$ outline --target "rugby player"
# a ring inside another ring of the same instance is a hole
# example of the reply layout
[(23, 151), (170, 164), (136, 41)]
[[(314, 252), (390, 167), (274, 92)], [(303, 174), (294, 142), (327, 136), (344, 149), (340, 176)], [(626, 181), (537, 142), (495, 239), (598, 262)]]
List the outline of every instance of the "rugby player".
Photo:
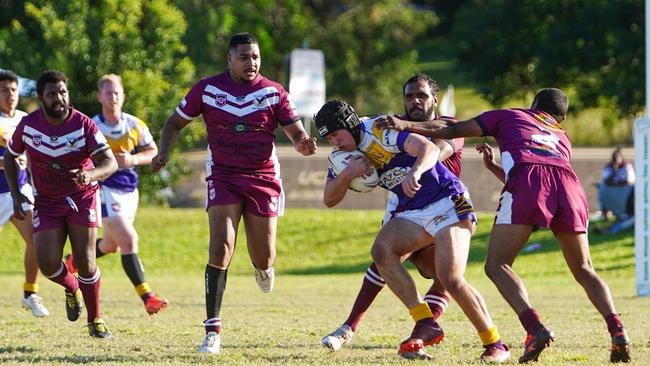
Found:
[(475, 229), (476, 219), (466, 188), (459, 179), (438, 161), (440, 150), (435, 144), (420, 135), (377, 129), (374, 125), (380, 116), (361, 121), (350, 105), (342, 101), (332, 101), (325, 104), (315, 117), (318, 133), (337, 149), (344, 151), (361, 150), (366, 157), (352, 159), (347, 168), (337, 176), (329, 170), (324, 195), (324, 204), (329, 207), (337, 205), (345, 196), (352, 179), (362, 176), (374, 165), (381, 179), (378, 185), (398, 195), (398, 206), (393, 218), (382, 227), (375, 240), (371, 252), (374, 261), (385, 282), (409, 310), (410, 315), (416, 323), (410, 337), (401, 343), (398, 353), (403, 358), (431, 359), (423, 347), (441, 341), (445, 334), (433, 317), (431, 309), (419, 294), (411, 277), (402, 265), (402, 257), (434, 243), (435, 270), (438, 279), (463, 310), (477, 330), (484, 346), (500, 350), (500, 355), (489, 360), (493, 362), (503, 362), (509, 358), (509, 352), (492, 321), (482, 296), (465, 280), (464, 275), (469, 249), (470, 238)]
[(279, 125), (292, 142), (296, 151), (305, 156), (314, 154), (317, 149), (315, 138), (310, 138), (304, 129), (289, 95), (280, 84), (260, 75), (261, 57), (258, 42), (251, 33), (238, 33), (230, 39), (227, 58), (228, 68), (223, 73), (203, 79), (193, 86), (162, 128), (159, 154), (151, 160), (154, 171), (160, 170), (168, 161), (171, 148), (181, 130), (197, 116), (202, 115), (207, 127), (208, 150), (207, 173), (207, 209), (210, 231), (209, 258), (205, 271), (206, 321), (204, 321), (206, 336), (198, 352), (216, 354), (220, 352), (222, 323), (220, 313), (228, 269), (235, 247), (238, 224), (243, 217), (249, 254), (253, 265), (257, 283), (261, 291), (267, 293), (273, 289), (277, 216), (283, 215), (284, 202), (279, 167), (275, 149), (275, 129)]
[[(95, 241), (102, 216), (97, 212), (98, 196), (98, 181), (107, 178), (117, 170), (117, 163), (104, 137), (90, 118), (70, 106), (67, 78), (60, 72), (51, 70), (43, 73), (37, 80), (37, 95), (42, 107), (22, 119), (16, 129), (4, 154), (6, 178), (12, 195), (14, 214), (17, 219), (24, 220), (26, 216), (22, 203), (31, 203), (29, 198), (20, 192), (18, 177), (19, 166), (18, 157), (25, 152), (29, 160), (36, 194), (34, 202), (33, 229), (38, 264), (44, 276), (65, 287), (67, 316), (70, 321), (77, 321), (82, 311), (82, 296), (87, 309), (88, 330), (91, 337), (108, 338), (112, 336), (101, 317), (99, 303), (100, 273), (95, 261)], [(78, 277), (74, 276), (62, 261), (63, 248), (68, 237), (77, 263)]]
[[(31, 310), (32, 314), (37, 317), (49, 316), (49, 312), (43, 304), (42, 299), (38, 294), (39, 287), (36, 282), (38, 277), (39, 270), (34, 249), (32, 224), (33, 214), (31, 204), (24, 207), (26, 215), (25, 220), (19, 220), (13, 217), (13, 204), (11, 194), (4, 173), (4, 160), (0, 156), (0, 227), (10, 221), (18, 231), (26, 244), (24, 258), (25, 281), (23, 285), (23, 296), (22, 303), (24, 308)], [(14, 130), (20, 121), (27, 113), (16, 109), (19, 100), (18, 83), (18, 76), (13, 72), (6, 70), (0, 70), (0, 154), (3, 154)], [(29, 182), (24, 155), (21, 155), (19, 175), (19, 187), (21, 192), (33, 200), (32, 188)]]
[[(148, 314), (154, 314), (167, 307), (168, 301), (153, 293), (145, 278), (143, 266), (138, 254), (139, 237), (133, 224), (139, 201), (138, 176), (135, 167), (139, 165), (148, 165), (157, 152), (157, 147), (145, 122), (138, 118), (122, 111), (125, 95), (121, 77), (115, 74), (108, 74), (101, 77), (98, 83), (98, 100), (102, 106), (102, 112), (92, 118), (106, 138), (118, 164), (119, 170), (108, 178), (100, 183), (101, 210), (104, 229), (104, 237), (97, 240), (96, 247), (96, 257), (99, 258), (109, 253), (113, 253), (119, 248), (121, 255), (121, 263), (126, 274), (141, 299)], [(73, 255), (68, 255), (65, 260), (70, 270), (75, 271)]]
[(393, 129), (397, 131), (410, 131), (436, 138), (449, 138), (479, 136), (493, 136), (499, 146), (506, 182), (501, 194), (500, 201), (490, 239), (485, 270), (504, 298), (516, 313), (527, 334), (524, 353), (519, 359), (520, 363), (536, 361), (542, 351), (554, 341), (554, 333), (543, 324), (537, 310), (533, 308), (522, 280), (512, 268), (515, 258), (527, 241), (535, 226), (550, 228), (560, 245), (565, 260), (575, 279), (584, 289), (593, 305), (603, 317), (611, 337), (610, 362), (630, 362), (630, 341), (614, 305), (609, 287), (595, 272), (591, 260), (587, 233), (588, 215), (588, 205), (584, 190), (570, 163), (572, 148), (569, 138), (560, 124), (566, 119), (569, 103), (568, 98), (562, 90), (555, 88), (544, 88), (537, 93), (529, 110), (518, 108), (487, 111), (469, 120), (449, 125), (444, 121), (434, 121), (427, 123), (414, 123), (387, 116), (377, 123), (379, 127)]

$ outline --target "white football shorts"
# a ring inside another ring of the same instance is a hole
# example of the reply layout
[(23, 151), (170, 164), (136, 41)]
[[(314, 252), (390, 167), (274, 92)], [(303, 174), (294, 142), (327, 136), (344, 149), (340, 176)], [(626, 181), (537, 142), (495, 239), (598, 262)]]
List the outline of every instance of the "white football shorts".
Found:
[(118, 189), (102, 186), (100, 191), (101, 209), (103, 218), (117, 217), (120, 216), (125, 218), (133, 223), (139, 203), (139, 192), (137, 188), (132, 192), (126, 192)]
[[(9, 191), (5, 193), (0, 193), (0, 226), (4, 225), (9, 221), (13, 214), (13, 200)], [(20, 187), (20, 191), (26, 196), (33, 202), (34, 202), (33, 188), (28, 183)], [(33, 205), (23, 203), (22, 206), (23, 210), (28, 211), (33, 211)]]
[(437, 232), (446, 227), (459, 222), (465, 219), (469, 219), (476, 223), (476, 218), (468, 192), (464, 192), (462, 196), (452, 196), (443, 198), (428, 205), (420, 209), (410, 210), (397, 213), (394, 217), (406, 219), (422, 227), (433, 237)]

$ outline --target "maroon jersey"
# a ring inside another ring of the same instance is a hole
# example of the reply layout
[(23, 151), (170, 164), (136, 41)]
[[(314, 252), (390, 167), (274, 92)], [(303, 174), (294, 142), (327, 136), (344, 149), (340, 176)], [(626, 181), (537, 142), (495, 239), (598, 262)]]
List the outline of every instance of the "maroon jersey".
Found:
[[(449, 169), (452, 173), (458, 177), (460, 177), (461, 171), (461, 164), (462, 152), (464, 145), (464, 138), (461, 137), (450, 140), (453, 142), (454, 153), (442, 162), (443, 165)], [(452, 117), (443, 116), (435, 118), (438, 119), (454, 123), (458, 121)]]
[(96, 154), (109, 148), (106, 140), (93, 121), (87, 116), (70, 107), (70, 114), (63, 125), (52, 125), (46, 120), (42, 108), (23, 118), (17, 127), (8, 146), (9, 151), (16, 156), (25, 152), (29, 159), (34, 187), (38, 195), (49, 198), (63, 198), (84, 191), (93, 191), (97, 189), (96, 183), (83, 186), (76, 183), (72, 180), (74, 174), (69, 170), (82, 169), (88, 170), (94, 167), (91, 157)]
[(251, 82), (243, 84), (234, 83), (227, 71), (218, 75), (203, 79), (193, 86), (176, 110), (179, 115), (189, 120), (202, 115), (207, 127), (208, 151), (207, 171), (208, 178), (218, 175), (228, 175), (246, 173), (266, 174), (275, 176), (279, 174), (278, 161), (275, 150), (275, 130), (278, 125), (287, 125), (300, 121), (289, 95), (280, 84), (259, 75)]
[(572, 170), (570, 160), (572, 151), (571, 144), (565, 132), (558, 122), (550, 115), (542, 111), (527, 109), (506, 109), (485, 112), (474, 118), (481, 127), (484, 135), (493, 136), (500, 148), (502, 163), (506, 175), (515, 164), (540, 164), (556, 166)]

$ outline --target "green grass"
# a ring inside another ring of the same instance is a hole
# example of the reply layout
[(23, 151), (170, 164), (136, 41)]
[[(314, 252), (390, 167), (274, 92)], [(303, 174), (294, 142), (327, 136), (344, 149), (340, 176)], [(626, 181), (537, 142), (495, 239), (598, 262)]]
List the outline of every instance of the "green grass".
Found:
[[(3, 264), (0, 270), (0, 286), (6, 290), (0, 293), (0, 363), (75, 364), (79, 363), (142, 364), (346, 364), (412, 364), (395, 359), (396, 345), (409, 334), (412, 324), (405, 309), (389, 291), (384, 291), (362, 321), (351, 347), (332, 355), (320, 347), (320, 338), (337, 327), (347, 316), (369, 261), (369, 249), (381, 218), (380, 211), (291, 210), (279, 221), (276, 289), (270, 294), (261, 294), (256, 287), (246, 249), (244, 232), (240, 232), (239, 246), (232, 264), (222, 312), (224, 326), (222, 354), (212, 358), (195, 352), (202, 339), (201, 321), (205, 318), (202, 272), (207, 259), (207, 215), (201, 209), (177, 209), (143, 208), (135, 222), (141, 237), (141, 255), (149, 282), (156, 291), (170, 299), (170, 307), (158, 316), (148, 316), (123, 272), (117, 254), (98, 260), (102, 270), (102, 312), (115, 338), (108, 341), (93, 340), (85, 332), (82, 320), (72, 324), (65, 319), (62, 288), (41, 278), (41, 293), (52, 315), (46, 319), (36, 319), (19, 307), (22, 279), (22, 244), (13, 228), (6, 226), (0, 234)], [(514, 267), (526, 282), (531, 299), (545, 321), (556, 332), (557, 342), (542, 354), (541, 365), (575, 364), (584, 365), (606, 364), (608, 337), (604, 323), (581, 289), (573, 280), (549, 231), (541, 230), (533, 235), (530, 242), (540, 242), (543, 250), (521, 255)], [(650, 326), (647, 314), (650, 299), (635, 297), (633, 239), (630, 232), (613, 236), (591, 235), (593, 261), (598, 271), (611, 287), (617, 306), (634, 342), (634, 359), (639, 365), (650, 359)], [(478, 231), (473, 240), (467, 277), (485, 297), (492, 315), (506, 341), (513, 347), (513, 360), (520, 355), (524, 332), (515, 315), (482, 272), (491, 220), (490, 215), (482, 215)], [(445, 341), (433, 351), (436, 364), (472, 364), (480, 353), (479, 338), (456, 304), (452, 304), (443, 316), (441, 323), (447, 334)], [(429, 284), (412, 272), (421, 291)]]

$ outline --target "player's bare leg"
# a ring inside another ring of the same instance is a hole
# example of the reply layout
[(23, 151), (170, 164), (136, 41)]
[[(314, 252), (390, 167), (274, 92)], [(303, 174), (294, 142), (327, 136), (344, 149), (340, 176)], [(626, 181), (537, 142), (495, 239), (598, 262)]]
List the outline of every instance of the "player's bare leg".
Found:
[(533, 229), (533, 225), (494, 224), (490, 238), (485, 269), (486, 273), (495, 285), (503, 297), (517, 313), (522, 324), (527, 333), (524, 353), (518, 361), (522, 363), (538, 360), (539, 354), (553, 342), (554, 338), (553, 332), (543, 325), (539, 316), (534, 308), (530, 304), (527, 291), (522, 281), (517, 275), (512, 268), (515, 258), (529, 238)]
[(83, 308), (83, 301), (77, 278), (70, 272), (65, 264), (61, 261), (63, 249), (67, 238), (67, 231), (65, 227), (59, 227), (53, 229), (45, 230), (34, 233), (34, 244), (37, 261), (43, 275), (52, 281), (59, 284), (65, 288), (66, 303), (65, 305), (67, 318), (71, 321), (76, 321), (79, 317)]
[(491, 318), (484, 300), (480, 294), (464, 277), (469, 253), (470, 241), (475, 225), (471, 220), (464, 220), (455, 224), (450, 225), (435, 234), (435, 264), (438, 277), (442, 285), (451, 295), (477, 330), (483, 346), (486, 350), (481, 357), (482, 361), (499, 362), (505, 362), (510, 356), (508, 348), (502, 341), (497, 329)]
[(20, 221), (12, 216), (11, 221), (18, 231), (26, 244), (24, 255), (25, 282), (23, 288), (24, 293), (23, 300), (23, 307), (30, 310), (35, 317), (44, 317), (49, 315), (49, 311), (44, 306), (41, 298), (38, 294), (38, 286), (37, 282), (39, 271), (33, 239), (33, 229), (32, 225), (33, 219), (33, 211), (27, 211), (25, 219)]
[(167, 306), (168, 300), (154, 294), (145, 277), (142, 263), (138, 254), (138, 249), (139, 237), (132, 222), (128, 217), (121, 216), (103, 217), (104, 233), (104, 238), (97, 241), (97, 247), (96, 252), (98, 256), (100, 252), (104, 254), (115, 252), (119, 247), (122, 265), (125, 272), (134, 287), (136, 292), (143, 302), (147, 313), (151, 315), (159, 312)]
[(410, 337), (400, 345), (398, 354), (405, 358), (429, 359), (431, 357), (422, 351), (424, 346), (440, 342), (445, 335), (433, 318), (433, 314), (428, 306), (422, 299), (419, 294), (412, 278), (403, 266), (401, 260), (404, 255), (427, 245), (434, 239), (419, 225), (404, 219), (397, 218), (388, 222), (381, 230), (377, 236), (371, 250), (372, 256), (387, 285), (407, 307), (411, 316), (416, 323)]
[(429, 306), (433, 314), (434, 320), (437, 320), (447, 308), (450, 296), (438, 278), (436, 273), (435, 258), (435, 244), (424, 248), (418, 252), (412, 260), (421, 275), (425, 278), (432, 279), (433, 283), (423, 298), (423, 299)]
[(588, 239), (586, 233), (572, 233), (564, 232), (555, 234), (559, 242), (566, 261), (576, 281), (583, 287), (586, 292), (588, 297), (594, 306), (601, 314), (607, 322), (608, 330), (612, 338), (611, 362), (630, 362), (630, 342), (622, 323), (615, 309), (610, 290), (606, 283), (598, 276), (593, 267), (590, 255)]
[(77, 265), (79, 286), (82, 293), (84, 302), (87, 308), (88, 329), (90, 336), (98, 338), (111, 338), (112, 334), (105, 325), (100, 314), (100, 294), (101, 276), (100, 271), (96, 264), (95, 249), (98, 229), (95, 227), (89, 227), (67, 223), (68, 232), (73, 254)]
[(263, 217), (244, 212), (244, 221), (247, 238), (247, 243), (249, 255), (255, 268), (255, 276), (258, 286), (262, 292), (267, 293), (273, 289), (274, 283), (274, 272), (273, 265), (276, 255), (276, 237), (277, 217)]
[(210, 232), (209, 259), (205, 271), (206, 320), (204, 322), (206, 336), (199, 349), (200, 353), (218, 354), (220, 350), (220, 344), (221, 322), (220, 313), (227, 280), (227, 270), (235, 250), (237, 235), (237, 231), (243, 210), (242, 204), (216, 205), (207, 208)]

